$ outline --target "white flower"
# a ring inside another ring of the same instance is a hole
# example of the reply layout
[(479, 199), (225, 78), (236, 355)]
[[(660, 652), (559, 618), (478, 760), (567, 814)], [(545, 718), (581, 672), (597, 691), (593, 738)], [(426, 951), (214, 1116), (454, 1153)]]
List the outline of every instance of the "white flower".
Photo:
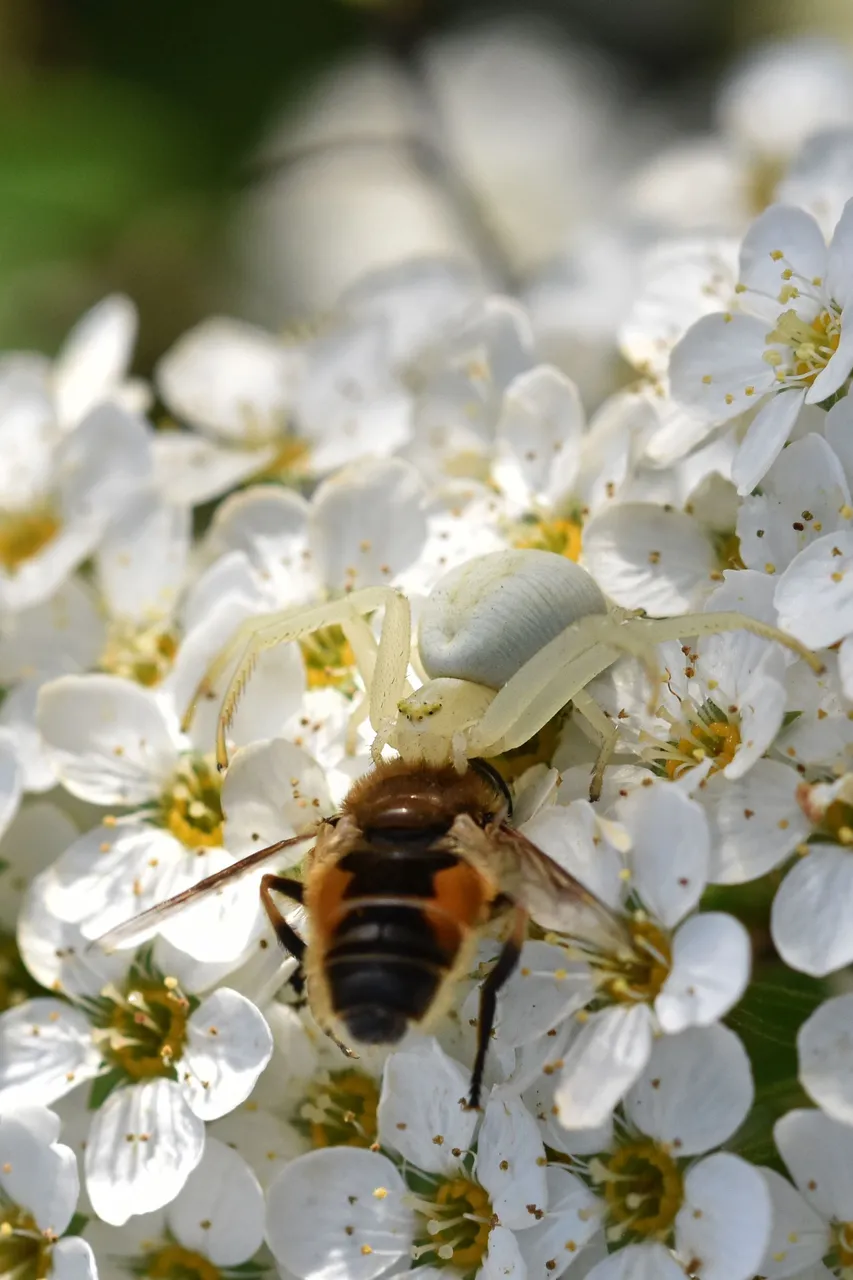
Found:
[(760, 1272), (770, 1280), (813, 1275), (808, 1269), (826, 1257), (830, 1270), (815, 1273), (842, 1279), (848, 1275), (853, 1253), (853, 1130), (818, 1111), (794, 1110), (783, 1116), (774, 1126), (774, 1140), (796, 1184), (797, 1190), (772, 1170), (762, 1170), (773, 1200), (774, 1220), (770, 1243)]
[(4, 452), (7, 482), (0, 497), (0, 608), (12, 612), (36, 605), (52, 596), (74, 569), (96, 549), (112, 519), (123, 510), (129, 498), (152, 483), (151, 435), (145, 422), (113, 404), (104, 404), (92, 410), (74, 431), (55, 441), (39, 441), (29, 414), (9, 411), (0, 418), (0, 438)]
[(41, 1106), (23, 1106), (12, 1111), (0, 1110), (0, 1211), (3, 1226), (0, 1232), (0, 1270), (3, 1274), (33, 1280), (49, 1274), (55, 1280), (97, 1280), (97, 1266), (91, 1246), (76, 1235), (65, 1235), (76, 1209), (79, 1195), (79, 1180), (76, 1157), (69, 1147), (57, 1141), (60, 1133), (60, 1120), (54, 1113)]
[(828, 399), (843, 387), (853, 367), (853, 328), (844, 328), (844, 310), (850, 295), (847, 262), (853, 230), (853, 206), (847, 204), (828, 248), (816, 222), (802, 210), (782, 205), (771, 206), (753, 225), (740, 248), (741, 313), (722, 312), (704, 317), (691, 327), (672, 353), (670, 368), (673, 396), (706, 418), (710, 428), (757, 406), (757, 410), (735, 460), (733, 476), (741, 494), (748, 494), (767, 472), (788, 439), (803, 404), (816, 404)]
[(203, 1271), (208, 1280), (218, 1280), (248, 1263), (262, 1246), (264, 1230), (264, 1201), (261, 1187), (251, 1168), (235, 1150), (208, 1134), (201, 1160), (175, 1198), (165, 1208), (134, 1217), (120, 1230), (93, 1219), (85, 1231), (103, 1265), (118, 1276), (138, 1269), (170, 1273), (179, 1268)]
[[(223, 783), (210, 759), (192, 753), (152, 693), (113, 676), (71, 676), (45, 685), (40, 702), (40, 726), (55, 758), (57, 773), (71, 793), (96, 804), (131, 806), (137, 811), (117, 821), (111, 817), (78, 839), (48, 873), (47, 904), (59, 919), (79, 924), (85, 937), (93, 938), (248, 853), (313, 825), (332, 808), (322, 771), (306, 753), (282, 739), (256, 743), (235, 757)], [(237, 961), (256, 932), (259, 915), (256, 876), (197, 904), (164, 925), (162, 935), (199, 960)], [(298, 861), (305, 849), (297, 846), (292, 859)]]
[[(660, 784), (638, 788), (620, 801), (612, 815), (623, 826), (628, 853), (620, 853), (595, 826), (590, 807), (585, 801), (546, 809), (525, 826), (527, 836), (613, 909), (624, 911), (626, 938), (623, 947), (585, 944), (574, 949), (592, 966), (600, 1008), (577, 1015), (580, 1029), (563, 1051), (554, 1104), (559, 1122), (572, 1130), (600, 1126), (647, 1065), (655, 1034), (673, 1034), (692, 1026), (710, 1026), (742, 996), (749, 978), (749, 940), (744, 928), (733, 917), (718, 913), (692, 914), (706, 883), (709, 860), (709, 836), (702, 807), (674, 787)], [(556, 920), (540, 920), (545, 926), (560, 927)]]
[(263, 1016), (251, 1002), (231, 989), (221, 988), (202, 1000), (185, 994), (174, 975), (165, 977), (145, 958), (127, 967), (119, 983), (107, 984), (97, 997), (81, 1000), (78, 1007), (52, 998), (31, 1000), (0, 1016), (0, 1107), (54, 1101), (87, 1080), (94, 1081), (90, 1105), (96, 1107), (85, 1149), (87, 1191), (97, 1214), (106, 1221), (119, 1225), (133, 1214), (148, 1212), (172, 1201), (203, 1155), (205, 1122), (224, 1115), (246, 1099), (272, 1052), (272, 1038)]
[(590, 1280), (675, 1280), (685, 1272), (699, 1272), (710, 1280), (751, 1280), (766, 1249), (771, 1227), (770, 1197), (760, 1173), (736, 1155), (712, 1150), (726, 1141), (745, 1119), (754, 1094), (748, 1058), (738, 1038), (724, 1026), (695, 1028), (657, 1041), (645, 1071), (624, 1100), (625, 1123), (605, 1152), (590, 1160), (575, 1156), (570, 1165), (583, 1171), (603, 1197), (598, 1213), (606, 1217), (608, 1242), (622, 1248), (590, 1270)]

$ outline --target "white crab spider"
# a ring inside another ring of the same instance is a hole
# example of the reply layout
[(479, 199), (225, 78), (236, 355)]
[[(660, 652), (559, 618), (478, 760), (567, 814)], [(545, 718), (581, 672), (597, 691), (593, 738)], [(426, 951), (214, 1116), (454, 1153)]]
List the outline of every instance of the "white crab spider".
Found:
[[(649, 674), (653, 693), (661, 676), (655, 646), (663, 641), (742, 629), (789, 647), (820, 673), (821, 661), (795, 639), (766, 624), (732, 611), (651, 620), (611, 608), (588, 572), (552, 551), (504, 550), (470, 560), (442, 577), (425, 603), (418, 634), (419, 664), (429, 678), (413, 692), (406, 681), (412, 652), (410, 602), (392, 587), (369, 587), (325, 604), (295, 608), (246, 620), (215, 659), (197, 689), (184, 720), (188, 724), (200, 697), (217, 698), (217, 686), (238, 659), (223, 696), (217, 725), (216, 756), (220, 769), (228, 766), (226, 735), (244, 687), (261, 652), (335, 623), (341, 626), (350, 644), (367, 691), (366, 707), (376, 736), (371, 750), (376, 761), (386, 743), (411, 762), (452, 763), (463, 772), (468, 759), (493, 757), (525, 743), (569, 702), (602, 742), (591, 789), (595, 795), (616, 735), (615, 725), (586, 691), (587, 684), (625, 654), (640, 659)], [(384, 615), (378, 644), (364, 617), (381, 608)]]

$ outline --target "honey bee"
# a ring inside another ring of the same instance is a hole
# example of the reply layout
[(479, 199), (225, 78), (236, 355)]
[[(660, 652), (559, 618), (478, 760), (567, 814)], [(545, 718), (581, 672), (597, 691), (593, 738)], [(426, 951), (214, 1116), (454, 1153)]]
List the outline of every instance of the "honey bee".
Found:
[[(252, 854), (106, 934), (98, 943), (107, 948), (128, 944), (189, 904), (270, 861), (293, 844), (314, 838), (301, 880), (269, 873), (261, 877), (260, 898), (281, 945), (299, 962), (294, 985), (305, 992), (316, 1021), (342, 1046), (395, 1045), (411, 1026), (426, 1027), (448, 1009), (456, 981), (470, 970), (479, 936), (494, 923), (502, 934), (502, 948), (481, 986), (476, 1050), (467, 1105), (478, 1107), (487, 1051), (495, 1020), (497, 995), (517, 965), (531, 912), (543, 926), (585, 939), (618, 946), (626, 938), (620, 919), (511, 824), (512, 798), (501, 776), (486, 761), (474, 760), (462, 775), (451, 765), (415, 765), (400, 759), (381, 762), (352, 786), (338, 814), (320, 822), (314, 831), (283, 840)], [(306, 941), (284, 919), (272, 894), (280, 894), (304, 906), (310, 930)]]

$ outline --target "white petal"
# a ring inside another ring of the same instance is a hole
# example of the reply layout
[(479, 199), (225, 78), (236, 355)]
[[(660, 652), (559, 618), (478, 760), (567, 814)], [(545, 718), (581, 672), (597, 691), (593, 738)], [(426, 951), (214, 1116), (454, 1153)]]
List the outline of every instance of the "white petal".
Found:
[(774, 394), (760, 409), (750, 424), (733, 463), (732, 479), (740, 495), (749, 494), (764, 477), (781, 452), (793, 428), (804, 401), (804, 394), (801, 390), (793, 389)]
[(302, 361), (301, 350), (288, 347), (280, 339), (244, 322), (212, 316), (182, 336), (159, 362), (154, 375), (162, 397), (178, 417), (213, 434), (238, 443), (247, 443), (283, 433)]
[(302, 1156), (283, 1169), (269, 1189), (267, 1203), (266, 1239), (278, 1263), (301, 1280), (374, 1280), (408, 1255), (414, 1235), (413, 1211), (404, 1207), (407, 1189), (395, 1166), (381, 1154), (359, 1149), (326, 1148)]
[(518, 965), (499, 993), (495, 1030), (502, 1046), (515, 1048), (537, 1039), (590, 1002), (594, 994), (594, 985), (591, 973), (586, 965), (568, 961), (564, 948), (533, 940), (524, 942)]
[[(719, 423), (730, 420), (754, 406), (757, 398), (774, 386), (774, 372), (762, 358), (766, 347), (767, 323), (754, 317), (741, 314), (724, 316), (722, 312), (701, 318), (692, 326), (671, 352), (669, 371), (673, 398), (690, 408), (710, 422)], [(751, 397), (745, 394), (747, 386), (754, 388)]]
[(55, 459), (58, 499), (64, 523), (70, 529), (80, 530), (96, 541), (102, 536), (110, 520), (121, 513), (127, 501), (148, 486), (153, 476), (153, 460), (151, 450), (151, 429), (145, 420), (121, 409), (117, 404), (104, 403), (89, 412), (79, 426), (64, 439), (57, 450)]
[[(208, 1126), (208, 1143), (213, 1137), (240, 1155), (252, 1169), (262, 1186), (266, 1189), (284, 1166), (308, 1149), (307, 1141), (287, 1123), (269, 1111), (262, 1110), (256, 1101), (257, 1093), (249, 1101), (219, 1120)], [(276, 1085), (275, 1103), (280, 1102), (281, 1090)]]
[(712, 584), (711, 574), (717, 571), (717, 556), (711, 540), (696, 520), (682, 512), (651, 504), (623, 503), (606, 510), (589, 521), (583, 534), (583, 562), (607, 595), (625, 608), (643, 608), (652, 616), (673, 616), (695, 607)]
[(9, 735), (14, 741), (22, 771), (24, 790), (31, 792), (45, 792), (56, 786), (57, 780), (50, 755), (37, 728), (37, 705), (41, 689), (46, 681), (44, 676), (22, 680), (7, 693), (0, 708), (0, 736)]
[(707, 821), (701, 805), (673, 788), (664, 786), (638, 789), (619, 803), (616, 811), (619, 818), (628, 827), (632, 842), (630, 861), (632, 884), (646, 909), (666, 927), (672, 927), (696, 905), (705, 887), (708, 869), (710, 844)]
[(853, 302), (853, 291), (851, 287), (851, 269), (853, 269), (853, 205), (848, 198), (834, 230), (828, 253), (826, 284), (827, 293), (845, 309)]
[(527, 503), (550, 495), (559, 496), (570, 492), (578, 468), (581, 439), (586, 420), (576, 385), (560, 371), (548, 365), (539, 365), (515, 378), (505, 393), (501, 414), (496, 427), (496, 437), (500, 453), (492, 472), (501, 489), (512, 498)]
[(274, 444), (261, 448), (237, 449), (186, 432), (158, 431), (152, 443), (152, 451), (156, 488), (166, 502), (193, 507), (219, 497), (260, 472), (274, 460), (276, 449)]
[(119, 981), (125, 976), (130, 960), (128, 952), (108, 954), (98, 948), (89, 948), (77, 924), (61, 920), (47, 906), (49, 895), (46, 891), (51, 871), (47, 870), (34, 878), (21, 903), (17, 929), (17, 940), (22, 959), (32, 976), (47, 989), (70, 997), (97, 997), (106, 983)]
[(827, 1222), (812, 1209), (805, 1199), (791, 1186), (790, 1182), (774, 1170), (762, 1167), (760, 1170), (771, 1198), (772, 1212), (772, 1223), (770, 1240), (759, 1271), (766, 1280), (783, 1280), (796, 1275), (819, 1261), (830, 1250), (831, 1236)]
[(400, 458), (381, 461), (363, 461), (341, 470), (319, 487), (313, 499), (309, 535), (316, 572), (331, 590), (351, 589), (386, 582), (415, 562), (426, 541), (425, 489), (416, 469)]
[(0, 1102), (2, 1106), (48, 1104), (73, 1089), (78, 1083), (92, 1078), (98, 1072), (101, 1056), (93, 1044), (90, 1025), (84, 1014), (63, 1001), (50, 998), (39, 998), (15, 1007), (0, 1015)]
[(684, 1271), (675, 1261), (668, 1249), (657, 1243), (629, 1245), (599, 1263), (589, 1272), (587, 1280), (683, 1280)]
[(58, 1241), (51, 1250), (51, 1280), (98, 1280), (98, 1268), (94, 1251), (89, 1243), (78, 1236), (65, 1238)]
[(97, 579), (112, 617), (132, 620), (139, 625), (150, 624), (161, 618), (169, 618), (174, 610), (184, 581), (191, 538), (189, 508), (166, 505), (152, 495), (147, 494), (134, 500), (112, 525), (96, 557)]
[(655, 1002), (655, 1011), (663, 1029), (669, 1033), (678, 1032), (689, 1026), (707, 1026), (723, 1016), (742, 996), (750, 979), (751, 947), (748, 931), (735, 917), (719, 912), (703, 912), (688, 919), (675, 934), (672, 947), (672, 968)]
[(11, 735), (0, 733), (0, 837), (5, 832), (17, 812), (23, 788), (23, 780), (22, 767)]
[(458, 1170), (460, 1161), (471, 1145), (478, 1118), (477, 1113), (467, 1109), (466, 1102), (470, 1085), (469, 1073), (442, 1051), (436, 1040), (429, 1039), (413, 1049), (392, 1053), (386, 1061), (378, 1110), (378, 1126), (382, 1142), (424, 1171), (452, 1176)]
[(0, 1186), (6, 1198), (29, 1212), (40, 1229), (61, 1236), (68, 1226), (76, 1208), (79, 1192), (79, 1180), (76, 1157), (71, 1148), (54, 1140), (46, 1140), (35, 1129), (44, 1127), (45, 1118), (50, 1118), (52, 1113), (37, 1114), (41, 1109), (22, 1108), (16, 1113), (0, 1114)]
[(95, 1212), (106, 1222), (120, 1227), (131, 1215), (149, 1212), (172, 1202), (203, 1155), (205, 1137), (204, 1122), (193, 1114), (185, 1101), (180, 1084), (161, 1078), (118, 1089), (113, 1092), (94, 1115), (85, 1154), (87, 1190)]
[(614, 1107), (638, 1077), (648, 1061), (652, 1046), (651, 1012), (644, 1004), (630, 1007), (615, 1006), (591, 1015), (566, 1053), (561, 1081), (555, 1095), (559, 1122), (567, 1128), (592, 1128), (606, 1121)]
[(800, 1110), (790, 1111), (775, 1123), (774, 1134), (776, 1145), (800, 1192), (824, 1219), (848, 1223), (853, 1217), (853, 1131), (848, 1124), (833, 1120), (819, 1110)]
[(850, 918), (853, 907), (853, 862), (847, 849), (819, 844), (809, 846), (809, 852), (792, 867), (776, 894), (772, 905), (771, 930), (776, 947), (785, 962), (798, 971), (822, 977), (853, 961), (853, 939), (850, 927)]
[(220, 988), (199, 1005), (188, 1021), (186, 1046), (178, 1068), (181, 1086), (194, 1113), (206, 1120), (218, 1119), (246, 1099), (272, 1054), (272, 1036), (264, 1017), (252, 1002), (232, 989)]
[(477, 1273), (477, 1280), (527, 1280), (527, 1270), (520, 1252), (518, 1240), (512, 1231), (503, 1226), (495, 1226), (490, 1231), (488, 1241), (488, 1250)]
[(295, 604), (316, 596), (319, 584), (307, 544), (310, 504), (292, 490), (259, 484), (232, 495), (219, 506), (207, 534), (206, 545), (218, 558), (231, 552), (243, 552), (274, 595), (277, 607)]
[(136, 307), (129, 297), (121, 294), (111, 294), (84, 314), (67, 336), (53, 366), (53, 389), (59, 418), (66, 427), (72, 427), (92, 408), (115, 389), (129, 367), (136, 336), (138, 323)]
[[(564, 1167), (552, 1164), (546, 1171), (548, 1210), (543, 1218), (518, 1235), (518, 1245), (527, 1269), (527, 1280), (547, 1280), (552, 1276), (559, 1276), (576, 1258), (580, 1251), (600, 1227), (600, 1202), (583, 1182)], [(556, 1266), (548, 1265), (556, 1259)]]
[(500, 1090), (493, 1090), (485, 1108), (484, 1120), (477, 1139), (476, 1178), (489, 1194), (493, 1209), (504, 1226), (517, 1230), (530, 1226), (535, 1215), (529, 1206), (545, 1211), (548, 1205), (545, 1150), (537, 1123), (519, 1098)]
[(848, 310), (846, 324), (843, 320), (837, 348), (806, 392), (805, 401), (807, 405), (817, 405), (835, 395), (847, 380), (853, 367), (853, 326), (850, 322), (850, 313)]
[[(786, 279), (785, 271), (790, 269), (810, 280), (815, 276), (824, 277), (827, 267), (827, 250), (824, 238), (815, 219), (803, 210), (792, 206), (773, 204), (753, 221), (741, 246), (740, 261), (741, 280), (747, 285), (750, 293), (765, 294), (775, 299)], [(771, 300), (771, 315), (778, 309)]]
[(201, 1253), (220, 1268), (236, 1266), (246, 1261), (261, 1247), (264, 1235), (264, 1198), (259, 1182), (242, 1157), (223, 1143), (208, 1135), (201, 1161), (167, 1211), (168, 1226), (182, 1247)]
[(717, 1153), (706, 1158), (687, 1172), (684, 1182), (684, 1203), (677, 1216), (675, 1226), (677, 1251), (683, 1261), (696, 1259), (692, 1270), (700, 1271), (704, 1280), (751, 1280), (757, 1270), (766, 1250), (771, 1228), (771, 1206), (770, 1197), (760, 1172), (736, 1156), (726, 1153)]
[(667, 1146), (679, 1158), (700, 1154), (724, 1143), (744, 1120), (752, 1104), (754, 1091), (749, 1060), (741, 1042), (734, 1032), (720, 1024), (705, 1028), (693, 1028), (674, 1036), (662, 1036), (655, 1042), (650, 1059), (642, 1075), (626, 1096), (625, 1105), (626, 1113), (639, 1130)]
[[(241, 748), (232, 759), (222, 788), (222, 806), (226, 815), (225, 844), (237, 858), (284, 838), (290, 833), (312, 829), (320, 818), (332, 814), (333, 808), (324, 771), (305, 751), (282, 737)], [(295, 847), (289, 858), (290, 863), (301, 861), (311, 842)], [(286, 852), (279, 863), (282, 868), (289, 864)]]
[(0, 640), (0, 679), (5, 684), (42, 674), (59, 674), (65, 671), (85, 670), (94, 666), (101, 652), (105, 636), (105, 628), (97, 593), (75, 577), (64, 583), (57, 592), (42, 604), (21, 612), (6, 621), (4, 634)]
[(779, 616), (778, 626), (813, 648), (821, 648), (835, 643), (853, 631), (853, 532), (841, 531), (820, 538), (798, 554), (779, 579), (774, 597)]
[(122, 806), (143, 803), (157, 797), (177, 762), (177, 748), (155, 696), (134, 683), (109, 675), (65, 676), (42, 687), (38, 711), (39, 728), (51, 750), (59, 778), (74, 795), (97, 804)]
[(801, 1083), (815, 1102), (831, 1117), (848, 1124), (853, 1124), (853, 995), (842, 995), (825, 1000), (800, 1027), (797, 1037)]
[(709, 878), (712, 883), (738, 884), (759, 878), (788, 857), (810, 831), (810, 825), (796, 800), (796, 790), (800, 779), (795, 770), (779, 761), (759, 759), (745, 778), (730, 780), (722, 773), (711, 778), (701, 794), (701, 802), (708, 813), (711, 835), (711, 864)]

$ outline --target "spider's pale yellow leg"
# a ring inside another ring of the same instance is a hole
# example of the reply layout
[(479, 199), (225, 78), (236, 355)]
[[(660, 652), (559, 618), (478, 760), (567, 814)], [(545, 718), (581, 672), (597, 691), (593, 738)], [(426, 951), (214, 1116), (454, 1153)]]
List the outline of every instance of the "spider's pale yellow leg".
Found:
[(625, 624), (605, 615), (590, 615), (562, 632), (523, 665), (499, 691), (478, 724), (469, 734), (469, 755), (493, 755), (511, 749), (529, 740), (545, 723), (624, 653), (642, 661), (654, 691), (662, 675), (654, 647), (645, 637), (627, 633)]
[(216, 757), (219, 768), (226, 768), (228, 760), (226, 736), (246, 684), (261, 653), (278, 645), (294, 641), (322, 627), (339, 623), (356, 615), (371, 612), (399, 599), (397, 593), (387, 587), (373, 587), (362, 590), (344, 598), (316, 606), (300, 607), (245, 620), (237, 629), (234, 636), (213, 661), (198, 686), (184, 716), (183, 727), (188, 727), (200, 698), (216, 698), (218, 687), (237, 656), (237, 663), (224, 692), (216, 730)]
[(647, 643), (654, 645), (667, 641), (696, 636), (743, 630), (782, 645), (804, 659), (816, 674), (821, 674), (826, 667), (815, 653), (792, 636), (772, 626), (746, 615), (730, 611), (703, 614), (689, 614), (663, 619), (632, 619), (623, 625), (637, 634), (644, 636)]
[(371, 750), (374, 761), (379, 762), (382, 749), (387, 743), (397, 721), (398, 705), (409, 691), (406, 679), (412, 646), (410, 606), (406, 596), (386, 588), (385, 611), (370, 688), (370, 722), (376, 734)]
[(590, 785), (589, 795), (590, 801), (595, 802), (600, 798), (605, 770), (614, 752), (618, 736), (618, 729), (614, 722), (585, 690), (578, 690), (572, 699), (574, 709), (593, 731), (598, 739), (598, 753), (595, 760)]

